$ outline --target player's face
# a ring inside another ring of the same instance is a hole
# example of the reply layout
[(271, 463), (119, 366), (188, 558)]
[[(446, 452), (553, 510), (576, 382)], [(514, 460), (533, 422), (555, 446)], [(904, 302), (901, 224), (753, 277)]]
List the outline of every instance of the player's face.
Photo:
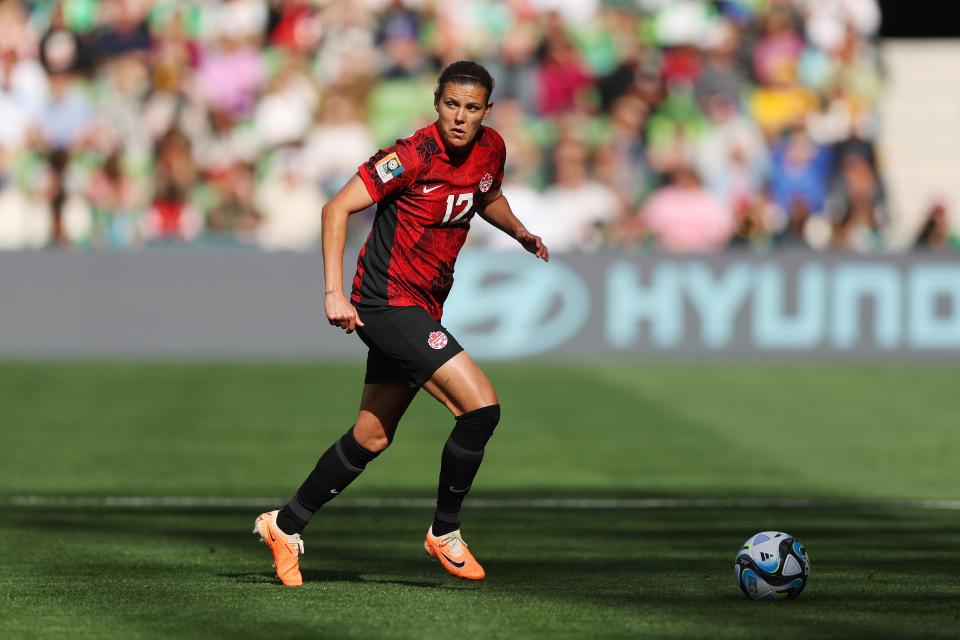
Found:
[(466, 149), (474, 140), (483, 120), (488, 116), (493, 103), (488, 101), (488, 95), (486, 89), (479, 85), (462, 85), (448, 82), (444, 85), (441, 95), (435, 101), (435, 107), (438, 113), (438, 128), (449, 150), (456, 151)]

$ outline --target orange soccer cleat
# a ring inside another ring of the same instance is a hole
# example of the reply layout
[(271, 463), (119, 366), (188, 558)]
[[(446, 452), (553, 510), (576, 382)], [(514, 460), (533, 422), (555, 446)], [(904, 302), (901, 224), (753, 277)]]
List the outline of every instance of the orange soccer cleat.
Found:
[(482, 580), (485, 576), (485, 571), (472, 555), (463, 539), (459, 529), (439, 537), (433, 537), (432, 526), (428, 531), (425, 538), (424, 547), (428, 554), (436, 558), (447, 571), (457, 577), (472, 580)]
[(277, 575), (285, 586), (300, 586), (303, 582), (299, 567), (298, 556), (304, 553), (304, 544), (299, 534), (288, 535), (282, 532), (276, 524), (276, 518), (278, 510), (262, 513), (256, 520), (253, 532), (259, 534), (262, 540), (270, 549), (273, 555)]

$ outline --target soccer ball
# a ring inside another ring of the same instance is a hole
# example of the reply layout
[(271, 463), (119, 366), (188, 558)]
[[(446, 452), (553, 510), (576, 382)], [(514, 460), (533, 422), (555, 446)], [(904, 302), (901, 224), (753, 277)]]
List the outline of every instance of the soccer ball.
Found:
[(809, 576), (810, 565), (805, 547), (794, 537), (786, 533), (775, 531), (764, 531), (748, 538), (738, 552), (735, 562), (735, 571), (737, 582), (742, 591), (752, 600), (779, 600), (795, 598), (803, 591)]

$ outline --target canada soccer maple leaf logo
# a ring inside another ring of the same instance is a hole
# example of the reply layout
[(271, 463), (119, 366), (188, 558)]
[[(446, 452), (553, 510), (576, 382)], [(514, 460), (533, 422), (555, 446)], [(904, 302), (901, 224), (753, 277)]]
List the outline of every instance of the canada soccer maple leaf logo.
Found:
[(448, 341), (446, 334), (440, 331), (436, 331), (429, 334), (428, 339), (428, 345), (433, 349), (438, 350), (443, 348), (447, 345)]

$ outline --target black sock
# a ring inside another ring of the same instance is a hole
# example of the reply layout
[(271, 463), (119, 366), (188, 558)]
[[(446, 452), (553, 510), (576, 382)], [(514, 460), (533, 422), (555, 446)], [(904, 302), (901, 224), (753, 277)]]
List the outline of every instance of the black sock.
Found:
[(442, 453), (437, 504), (432, 531), (434, 536), (444, 535), (459, 528), (461, 505), (470, 488), (482, 461), (485, 447), (499, 421), (500, 415), (500, 404), (494, 404), (457, 416), (455, 426), (446, 442)]
[(353, 426), (321, 456), (315, 467), (293, 497), (278, 513), (277, 524), (282, 531), (289, 534), (301, 533), (314, 513), (324, 504), (334, 498), (348, 486), (380, 452), (373, 452), (360, 445), (353, 436)]

